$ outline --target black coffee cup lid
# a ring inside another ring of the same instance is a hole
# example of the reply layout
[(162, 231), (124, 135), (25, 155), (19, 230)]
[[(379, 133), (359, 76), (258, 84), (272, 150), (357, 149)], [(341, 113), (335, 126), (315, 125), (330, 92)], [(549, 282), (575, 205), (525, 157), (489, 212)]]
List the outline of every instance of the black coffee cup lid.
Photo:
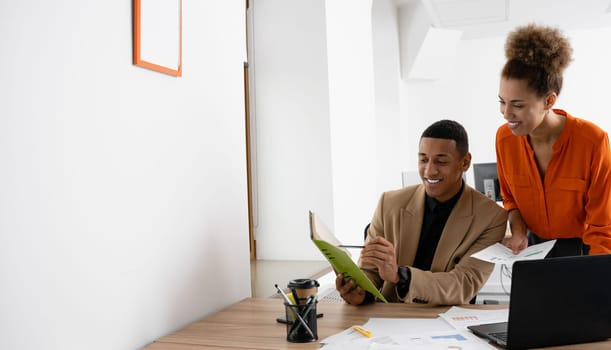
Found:
[(313, 288), (318, 287), (320, 286), (318, 282), (316, 280), (310, 279), (296, 279), (289, 281), (288, 286), (289, 288), (302, 289), (309, 289)]

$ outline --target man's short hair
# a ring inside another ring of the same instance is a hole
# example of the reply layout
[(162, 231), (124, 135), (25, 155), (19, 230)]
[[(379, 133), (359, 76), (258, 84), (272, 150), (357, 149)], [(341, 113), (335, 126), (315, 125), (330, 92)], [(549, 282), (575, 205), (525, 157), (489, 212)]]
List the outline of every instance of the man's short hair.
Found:
[(432, 124), (423, 131), (421, 137), (447, 139), (455, 141), (457, 149), (461, 155), (463, 155), (469, 152), (468, 137), (467, 133), (463, 126), (457, 122), (452, 120), (441, 120)]

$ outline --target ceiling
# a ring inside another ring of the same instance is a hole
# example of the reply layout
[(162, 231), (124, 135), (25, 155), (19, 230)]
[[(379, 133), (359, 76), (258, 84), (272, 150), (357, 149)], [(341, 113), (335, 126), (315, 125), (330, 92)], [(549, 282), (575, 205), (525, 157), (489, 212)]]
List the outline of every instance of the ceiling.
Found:
[(397, 7), (414, 5), (421, 2), (429, 16), (434, 27), (463, 30), (463, 39), (478, 38), (493, 36), (505, 35), (516, 26), (531, 22), (555, 26), (565, 30), (574, 30), (605, 27), (611, 27), (611, 0), (453, 0), (395, 0)]

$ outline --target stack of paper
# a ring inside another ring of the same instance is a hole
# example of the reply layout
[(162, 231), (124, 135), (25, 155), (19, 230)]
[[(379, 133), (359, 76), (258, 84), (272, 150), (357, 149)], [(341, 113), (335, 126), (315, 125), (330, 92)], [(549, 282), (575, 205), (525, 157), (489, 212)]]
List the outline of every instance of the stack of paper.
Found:
[(339, 349), (370, 350), (429, 349), (492, 350), (496, 348), (473, 334), (465, 328), (469, 325), (491, 322), (503, 322), (508, 320), (508, 310), (484, 310), (456, 307), (452, 307), (446, 313), (440, 314), (438, 318), (433, 319), (427, 318), (371, 318), (361, 327), (372, 333), (372, 338), (366, 337), (350, 328), (330, 337), (323, 339), (324, 349), (329, 350)]

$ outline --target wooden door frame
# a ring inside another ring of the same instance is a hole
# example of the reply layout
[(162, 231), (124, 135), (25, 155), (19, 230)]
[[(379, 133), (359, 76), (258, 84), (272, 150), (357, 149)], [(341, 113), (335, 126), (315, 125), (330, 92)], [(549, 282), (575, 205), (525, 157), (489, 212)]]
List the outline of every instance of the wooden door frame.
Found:
[(253, 206), (252, 185), (252, 170), (251, 161), (252, 163), (251, 150), (250, 116), (249, 105), (250, 100), (249, 97), (249, 71), (248, 62), (244, 62), (244, 87), (245, 109), (245, 128), (246, 150), (246, 154), (247, 186), (248, 210), (250, 258), (252, 260), (256, 260), (256, 241), (254, 235), (253, 211), (252, 204)]

